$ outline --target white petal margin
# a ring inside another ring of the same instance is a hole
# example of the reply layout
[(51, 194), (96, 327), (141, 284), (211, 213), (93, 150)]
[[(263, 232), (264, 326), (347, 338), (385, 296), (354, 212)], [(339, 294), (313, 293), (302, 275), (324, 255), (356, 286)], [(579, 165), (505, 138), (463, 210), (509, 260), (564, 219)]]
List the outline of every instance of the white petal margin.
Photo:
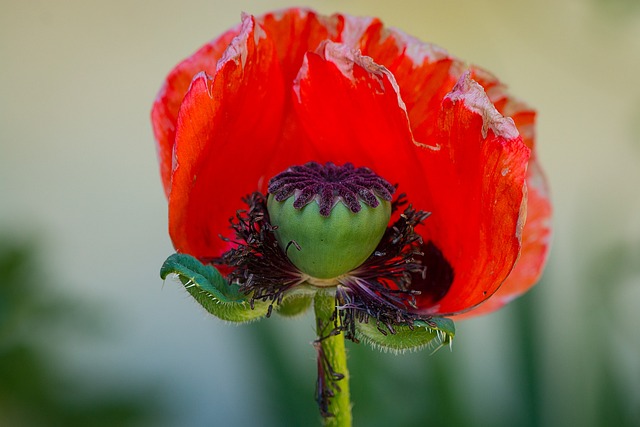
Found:
[(410, 35), (399, 29), (393, 27), (383, 29), (384, 37), (393, 36), (400, 51), (412, 60), (414, 67), (420, 67), (424, 62), (433, 63), (443, 59), (452, 58), (449, 54), (448, 51), (441, 47), (431, 43), (424, 42), (415, 37)]
[(266, 34), (260, 25), (256, 25), (256, 19), (251, 15), (244, 13), (241, 16), (242, 20), (239, 34), (235, 37), (233, 39), (218, 62), (216, 68), (216, 73), (229, 61), (240, 62), (244, 70), (248, 55), (247, 40), (253, 30), (254, 43), (257, 46), (260, 40), (266, 38)]
[(360, 41), (363, 35), (369, 28), (374, 20), (372, 17), (358, 17), (346, 15), (341, 15), (344, 19), (344, 27), (341, 36), (343, 44), (353, 49), (358, 49)]
[(491, 129), (496, 136), (501, 136), (507, 139), (514, 139), (519, 137), (519, 133), (513, 120), (509, 117), (505, 117), (501, 115), (489, 99), (482, 86), (471, 78), (469, 70), (460, 77), (452, 90), (445, 98), (450, 99), (453, 103), (462, 102), (472, 111), (480, 115), (483, 120), (482, 134), (483, 138), (487, 137), (488, 130)]

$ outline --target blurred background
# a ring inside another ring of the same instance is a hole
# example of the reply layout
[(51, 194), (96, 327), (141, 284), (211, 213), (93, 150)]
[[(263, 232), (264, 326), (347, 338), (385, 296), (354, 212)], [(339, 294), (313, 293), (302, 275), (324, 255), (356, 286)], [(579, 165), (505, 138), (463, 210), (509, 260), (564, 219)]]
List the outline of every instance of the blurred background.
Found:
[[(321, 424), (313, 398), (315, 373), (312, 318), (270, 320), (246, 326), (230, 326), (207, 315), (176, 282), (159, 279), (159, 267), (172, 250), (167, 231), (166, 202), (161, 186), (149, 118), (150, 107), (169, 69), (205, 42), (238, 22), (242, 11), (257, 14), (291, 5), (284, 1), (160, 1), (0, 0), (0, 425), (5, 426), (249, 426), (296, 426)], [(447, 48), (452, 54), (489, 69), (510, 86), (512, 92), (539, 110), (538, 150), (550, 181), (555, 208), (553, 249), (543, 280), (530, 293), (494, 315), (459, 322), (453, 349), (396, 356), (378, 353), (362, 345), (349, 347), (356, 426), (640, 426), (640, 88), (640, 2), (635, 0), (443, 1), (298, 1), (325, 13), (341, 12), (380, 17), (385, 23)]]

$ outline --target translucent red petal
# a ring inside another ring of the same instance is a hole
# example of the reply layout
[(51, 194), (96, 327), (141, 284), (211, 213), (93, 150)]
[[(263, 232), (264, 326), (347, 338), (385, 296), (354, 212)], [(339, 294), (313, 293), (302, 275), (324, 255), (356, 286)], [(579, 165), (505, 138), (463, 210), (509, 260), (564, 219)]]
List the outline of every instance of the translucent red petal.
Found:
[(200, 48), (198, 51), (175, 67), (168, 76), (153, 105), (151, 116), (153, 129), (157, 145), (157, 150), (160, 166), (160, 172), (166, 195), (168, 196), (171, 188), (172, 156), (178, 112), (183, 99), (194, 76), (202, 70), (211, 74), (215, 72), (216, 64), (231, 41), (237, 34), (240, 29), (233, 29)]
[[(425, 242), (432, 242), (442, 253), (453, 269), (454, 279), (447, 293), (436, 301), (428, 291), (418, 298), (418, 305), (422, 312), (433, 314), (451, 314), (465, 311), (487, 299), (498, 289), (511, 271), (520, 251), (520, 234), (522, 230), (525, 174), (530, 151), (522, 142), (512, 121), (504, 118), (494, 109), (480, 86), (465, 75), (443, 102), (437, 129), (429, 143), (440, 147), (439, 151), (423, 150), (419, 157), (427, 174), (422, 181), (410, 183), (421, 196), (414, 203), (419, 207), (434, 212), (419, 231)], [(414, 283), (413, 287), (420, 290), (420, 283)]]
[(193, 80), (180, 109), (177, 125), (169, 207), (169, 220), (170, 234), (176, 250), (202, 258), (218, 257), (226, 246), (219, 236), (229, 234), (228, 221), (241, 206), (241, 198), (257, 189), (261, 180), (266, 180), (265, 159), (269, 159), (280, 133), (285, 101), (283, 82), (274, 47), (252, 18), (248, 17), (243, 21), (243, 29), (224, 53), (213, 77), (201, 73)]

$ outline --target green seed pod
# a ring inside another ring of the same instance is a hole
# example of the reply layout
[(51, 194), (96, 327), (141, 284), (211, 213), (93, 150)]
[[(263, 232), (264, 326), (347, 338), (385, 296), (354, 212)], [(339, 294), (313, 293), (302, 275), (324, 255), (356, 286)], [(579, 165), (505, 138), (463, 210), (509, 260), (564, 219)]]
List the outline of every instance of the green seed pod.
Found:
[(321, 215), (319, 203), (311, 202), (300, 208), (294, 208), (294, 196), (281, 202), (277, 201), (273, 195), (269, 195), (267, 205), (271, 224), (277, 227), (275, 234), (280, 245), (294, 265), (305, 274), (318, 279), (332, 279), (347, 273), (360, 265), (371, 255), (382, 238), (391, 217), (391, 203), (376, 196), (379, 203), (375, 208), (359, 200), (360, 210), (356, 213), (339, 200), (328, 216)]

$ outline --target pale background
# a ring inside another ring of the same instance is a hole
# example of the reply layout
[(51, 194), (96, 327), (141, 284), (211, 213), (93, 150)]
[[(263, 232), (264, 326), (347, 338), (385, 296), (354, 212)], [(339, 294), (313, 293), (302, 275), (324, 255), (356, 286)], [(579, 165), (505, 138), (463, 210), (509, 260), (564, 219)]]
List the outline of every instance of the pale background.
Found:
[[(239, 22), (241, 11), (257, 14), (292, 5), (283, 1), (1, 1), (0, 6), (0, 239), (35, 242), (46, 289), (71, 299), (94, 319), (96, 333), (58, 333), (50, 338), (51, 359), (62, 374), (90, 384), (90, 392), (149, 389), (162, 410), (155, 425), (178, 426), (292, 425), (289, 417), (269, 400), (275, 376), (268, 377), (272, 365), (265, 357), (264, 334), (276, 337), (279, 350), (291, 355), (288, 369), (309, 376), (299, 388), (313, 410), (313, 330), (310, 318), (288, 321), (269, 319), (268, 325), (230, 326), (206, 315), (173, 280), (163, 284), (158, 275), (160, 264), (173, 251), (167, 234), (166, 203), (161, 186), (149, 118), (150, 107), (167, 71), (205, 42)], [(613, 398), (630, 424), (640, 419), (640, 188), (640, 5), (633, 1), (563, 0), (525, 1), (326, 1), (297, 2), (325, 13), (340, 12), (380, 17), (385, 23), (442, 46), (455, 55), (493, 71), (519, 96), (539, 110), (538, 142), (541, 162), (549, 177), (555, 209), (553, 250), (544, 280), (530, 295), (500, 313), (459, 323), (455, 347), (430, 357), (427, 352), (402, 356), (373, 356), (376, 366), (353, 378), (354, 388), (365, 374), (380, 393), (355, 401), (361, 424), (381, 419), (398, 407), (405, 416), (397, 425), (427, 425), (409, 414), (416, 405), (426, 405), (445, 390), (432, 386), (384, 394), (391, 381), (409, 383), (413, 371), (433, 379), (423, 366), (436, 364), (451, 373), (438, 380), (457, 398), (449, 411), (464, 425), (509, 425), (525, 412), (532, 425), (602, 425), (602, 399)], [(516, 326), (522, 307), (534, 322), (526, 345)], [(534, 377), (536, 392), (523, 396), (519, 390)], [(534, 358), (534, 375), (522, 373), (522, 362)]]

